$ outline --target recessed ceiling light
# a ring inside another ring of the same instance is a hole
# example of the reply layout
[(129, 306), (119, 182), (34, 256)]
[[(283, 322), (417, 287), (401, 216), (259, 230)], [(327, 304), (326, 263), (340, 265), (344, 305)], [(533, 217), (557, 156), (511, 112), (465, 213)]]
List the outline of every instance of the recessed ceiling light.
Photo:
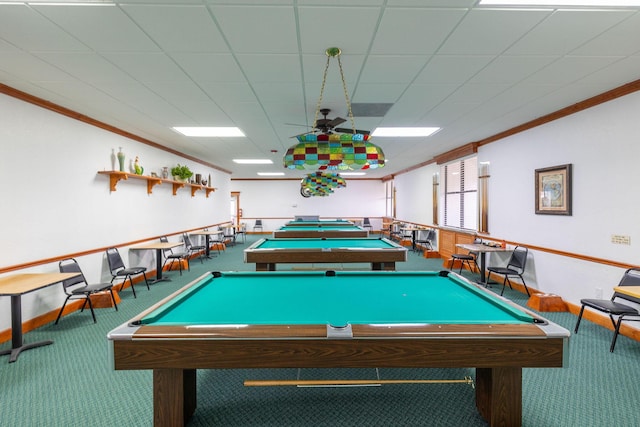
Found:
[(371, 135), (375, 137), (426, 137), (431, 135), (435, 133), (441, 129), (438, 127), (379, 127), (374, 130)]
[(186, 136), (195, 137), (242, 137), (246, 135), (242, 132), (239, 128), (235, 127), (173, 127), (174, 130)]
[(270, 159), (233, 159), (233, 163), (234, 162), (238, 164), (273, 164), (273, 161)]
[(586, 7), (611, 7), (640, 6), (640, 0), (480, 0), (478, 5), (507, 6), (553, 6)]
[(258, 172), (257, 175), (262, 176), (283, 176), (286, 174), (283, 172)]

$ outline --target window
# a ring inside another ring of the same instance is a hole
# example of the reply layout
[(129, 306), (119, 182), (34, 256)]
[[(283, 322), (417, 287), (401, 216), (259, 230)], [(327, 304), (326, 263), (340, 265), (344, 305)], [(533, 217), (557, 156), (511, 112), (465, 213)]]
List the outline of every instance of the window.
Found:
[(474, 157), (440, 166), (440, 176), (444, 178), (443, 193), (441, 194), (443, 210), (444, 226), (477, 230), (478, 183), (477, 162), (477, 157)]

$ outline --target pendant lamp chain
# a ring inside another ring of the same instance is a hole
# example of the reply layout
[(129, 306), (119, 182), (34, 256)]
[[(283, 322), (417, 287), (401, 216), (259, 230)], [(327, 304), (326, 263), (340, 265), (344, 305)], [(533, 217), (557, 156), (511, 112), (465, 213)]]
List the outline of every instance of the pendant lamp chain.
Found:
[(335, 47), (326, 49), (327, 60), (324, 71), (320, 94), (316, 107), (313, 128), (314, 130), (316, 128), (321, 108), (328, 70), (330, 63), (331, 57), (337, 57), (342, 84), (350, 121), (353, 133), (356, 134), (356, 129), (350, 101), (340, 57), (341, 51), (338, 47)]

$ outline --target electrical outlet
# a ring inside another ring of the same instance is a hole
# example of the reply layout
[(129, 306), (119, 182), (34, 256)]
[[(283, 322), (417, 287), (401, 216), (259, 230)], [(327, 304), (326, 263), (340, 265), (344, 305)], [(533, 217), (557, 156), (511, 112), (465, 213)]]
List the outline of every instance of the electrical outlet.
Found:
[(603, 297), (603, 289), (601, 288), (596, 288), (595, 291), (595, 298), (600, 299), (604, 298)]

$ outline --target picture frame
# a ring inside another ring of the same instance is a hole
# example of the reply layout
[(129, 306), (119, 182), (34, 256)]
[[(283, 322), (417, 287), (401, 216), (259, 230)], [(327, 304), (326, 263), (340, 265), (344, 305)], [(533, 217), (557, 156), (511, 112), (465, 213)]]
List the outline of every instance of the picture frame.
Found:
[(558, 215), (572, 215), (572, 164), (567, 164), (563, 165), (555, 166), (535, 170), (535, 214)]

